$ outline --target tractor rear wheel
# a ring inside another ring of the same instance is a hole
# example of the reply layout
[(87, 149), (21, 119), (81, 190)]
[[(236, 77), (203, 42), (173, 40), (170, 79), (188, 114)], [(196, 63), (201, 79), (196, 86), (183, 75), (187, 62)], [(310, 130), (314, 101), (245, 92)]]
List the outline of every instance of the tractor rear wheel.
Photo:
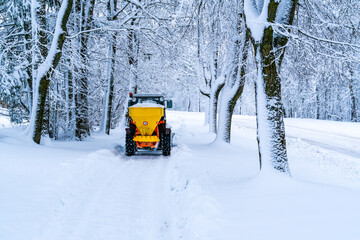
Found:
[(162, 144), (162, 152), (164, 156), (169, 156), (171, 152), (171, 135), (169, 134), (165, 134), (163, 135)]
[(135, 154), (135, 152), (136, 148), (135, 143), (132, 139), (132, 136), (130, 134), (126, 134), (125, 145), (125, 153), (127, 156), (131, 156)]

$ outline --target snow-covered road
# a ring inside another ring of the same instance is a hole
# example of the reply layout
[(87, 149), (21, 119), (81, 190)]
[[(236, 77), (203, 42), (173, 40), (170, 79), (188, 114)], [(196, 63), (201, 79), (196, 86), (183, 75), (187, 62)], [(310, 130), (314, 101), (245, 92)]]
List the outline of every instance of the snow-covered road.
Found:
[[(39, 146), (25, 140), (17, 128), (0, 129), (0, 239), (11, 240), (33, 239), (38, 240), (75, 240), (122, 239), (126, 240), (181, 239), (335, 239), (360, 239), (360, 209), (359, 205), (360, 199), (360, 124), (297, 119), (286, 119), (289, 160), (293, 178), (264, 174), (259, 175), (255, 125), (255, 117), (235, 116), (231, 146), (213, 142), (215, 135), (207, 133), (207, 127), (203, 126), (203, 113), (169, 112), (168, 116), (176, 136), (176, 146), (169, 158), (158, 155), (139, 155), (127, 157), (115, 150), (115, 145), (124, 141), (116, 130), (111, 136), (95, 135), (86, 142), (57, 142), (45, 141), (44, 145)], [(278, 235), (280, 225), (283, 235)]]
[[(98, 169), (97, 177), (90, 181), (89, 187), (84, 188), (82, 192), (74, 199), (69, 208), (65, 207), (55, 214), (52, 221), (46, 228), (46, 233), (37, 239), (89, 239), (169, 239), (167, 225), (170, 217), (166, 215), (167, 211), (167, 198), (165, 189), (167, 168), (169, 159), (155, 156), (136, 156), (131, 159), (119, 156), (120, 159), (115, 160), (112, 152), (108, 151), (99, 151), (91, 156), (97, 161), (101, 161), (105, 162), (111, 160), (110, 167)], [(54, 236), (54, 229), (58, 229), (57, 234)]]
[[(331, 150), (354, 157), (360, 157), (360, 128), (359, 124), (344, 122), (341, 123), (337, 122), (320, 120), (304, 119), (285, 119), (286, 131), (286, 137), (289, 139), (300, 139), (312, 145)], [(240, 128), (248, 128), (254, 130), (256, 129), (256, 125), (255, 118), (251, 116), (235, 116), (234, 121), (236, 126)]]

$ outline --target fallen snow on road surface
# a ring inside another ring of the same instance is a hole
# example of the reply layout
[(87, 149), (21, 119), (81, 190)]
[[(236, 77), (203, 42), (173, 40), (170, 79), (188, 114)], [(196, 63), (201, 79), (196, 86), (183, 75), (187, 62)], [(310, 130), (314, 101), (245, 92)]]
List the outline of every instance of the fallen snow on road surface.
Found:
[[(64, 142), (47, 140), (40, 146), (29, 142), (22, 134), (22, 127), (0, 128), (0, 239), (74, 240), (111, 239), (135, 240), (144, 239), (295, 239), (360, 239), (360, 123), (347, 123), (301, 119), (286, 119), (286, 127), (289, 162), (293, 178), (270, 172), (259, 172), (255, 117), (234, 116), (233, 123), (232, 145), (214, 142), (215, 135), (209, 133), (203, 124), (204, 115), (200, 113), (168, 112), (167, 115), (175, 133), (175, 144), (171, 157), (166, 157), (156, 154), (127, 157), (115, 146), (123, 141), (121, 129), (114, 130), (111, 136), (94, 135), (85, 142)], [(0, 122), (6, 121), (0, 116)]]

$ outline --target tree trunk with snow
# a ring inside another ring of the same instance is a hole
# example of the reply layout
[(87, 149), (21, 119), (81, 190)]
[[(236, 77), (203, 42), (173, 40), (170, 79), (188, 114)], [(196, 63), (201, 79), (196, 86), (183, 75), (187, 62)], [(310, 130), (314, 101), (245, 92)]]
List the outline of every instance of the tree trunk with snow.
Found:
[(210, 132), (217, 133), (217, 124), (218, 106), (218, 102), (219, 96), (221, 91), (224, 86), (224, 81), (220, 81), (213, 84), (215, 86), (211, 88), (210, 101), (209, 113), (210, 112), (209, 118), (210, 116), (209, 123), (209, 128)]
[(38, 5), (36, 13), (37, 23), (38, 21), (38, 30), (37, 28), (39, 39), (39, 45), (38, 45), (42, 58), (43, 56), (44, 60), (48, 53), (48, 36), (47, 32), (46, 5), (47, 0), (37, 0)]
[(209, 125), (209, 131), (213, 133), (217, 133), (217, 124), (218, 104), (219, 96), (221, 91), (224, 86), (224, 77), (215, 78), (214, 74), (209, 80), (205, 76), (205, 80), (207, 91), (201, 90), (200, 91), (204, 96), (208, 97), (209, 101), (208, 104), (209, 103), (207, 111), (207, 121), (206, 121)]
[(108, 136), (110, 134), (111, 122), (112, 111), (113, 105), (114, 90), (115, 66), (116, 46), (116, 41), (117, 33), (115, 32), (112, 37), (111, 42), (109, 49), (111, 53), (110, 56), (111, 56), (109, 70), (109, 74), (108, 79), (109, 77), (107, 95), (108, 95), (106, 99), (107, 101), (106, 115), (105, 128), (105, 132)]
[(260, 164), (262, 167), (262, 161), (268, 158), (274, 168), (280, 171), (289, 173), (289, 169), (286, 150), (285, 131), (283, 118), (284, 116), (284, 111), (281, 99), (281, 80), (277, 74), (277, 70), (275, 62), (275, 56), (271, 53), (272, 49), (267, 47), (269, 47), (269, 42), (265, 41), (265, 44), (262, 44), (255, 46), (257, 71), (258, 77), (255, 83), (256, 89), (256, 110), (258, 134), (257, 141), (258, 139)]
[(29, 112), (31, 115), (33, 96), (33, 88), (32, 90), (33, 84), (32, 86), (33, 78), (33, 67), (32, 60), (33, 62), (31, 47), (32, 49), (32, 40), (33, 42), (32, 35), (31, 14), (31, 7), (28, 5), (24, 6), (24, 7), (22, 15), (23, 15), (23, 25), (25, 33), (24, 38), (25, 39), (24, 50), (25, 50), (27, 63), (25, 67), (26, 69), (27, 96), (28, 101), (27, 103), (27, 107), (29, 110)]
[[(205, 73), (204, 75), (205, 69), (203, 68), (202, 49), (202, 31), (203, 27), (201, 19), (201, 14), (203, 6), (203, 1), (201, 0), (197, 3), (197, 13), (196, 17), (197, 29), (196, 27), (197, 33), (197, 67), (196, 71), (198, 83), (199, 85), (203, 78), (205, 83), (205, 88), (206, 90), (201, 89), (201, 86), (199, 90), (199, 91), (203, 96), (207, 97), (209, 102), (210, 102), (210, 94), (208, 90), (209, 88), (210, 90), (208, 78), (207, 80)], [(205, 124), (209, 124), (210, 122), (210, 113), (209, 109), (210, 103), (205, 109)], [(200, 108), (200, 97), (199, 99), (199, 110)]]
[(65, 73), (65, 95), (66, 93), (65, 102), (65, 123), (66, 131), (65, 135), (72, 138), (75, 136), (75, 125), (74, 127), (75, 119), (75, 109), (74, 96), (73, 75), (73, 67), (71, 62), (69, 58), (68, 61), (68, 65), (72, 67), (68, 69), (67, 69)]
[[(38, 68), (40, 63), (44, 61), (48, 53), (48, 40), (47, 27), (46, 4), (46, 0), (31, 0), (31, 23), (24, 21), (25, 40), (27, 41), (25, 44), (25, 48), (31, 52), (31, 54), (27, 54), (27, 59), (29, 64), (26, 69), (28, 75), (28, 79), (29, 91), (28, 95), (32, 102), (34, 101), (33, 96), (33, 88), (35, 87), (36, 77), (36, 72)], [(35, 48), (31, 46), (31, 42), (37, 46)], [(31, 114), (32, 106), (29, 107)]]
[[(138, 67), (139, 47), (140, 43), (139, 42), (139, 38), (137, 30), (135, 30), (137, 23), (138, 20), (136, 18), (133, 18), (130, 24), (131, 28), (129, 29), (128, 36), (128, 58), (130, 73), (130, 92), (134, 93), (135, 95), (138, 91)], [(137, 16), (136, 14), (135, 17)]]
[[(109, 49), (109, 53), (108, 72), (107, 76), (108, 80), (107, 90), (106, 91), (104, 108), (103, 115), (103, 122), (101, 126), (101, 131), (104, 131), (108, 135), (110, 134), (112, 114), (113, 112), (114, 85), (115, 77), (115, 72), (116, 54), (117, 50), (116, 43), (118, 32), (114, 32), (109, 34), (109, 43), (110, 41)], [(117, 20), (118, 13), (116, 15), (117, 9), (117, 0), (109, 0), (108, 5), (108, 20), (113, 21)]]
[[(208, 107), (205, 120), (209, 125), (209, 131), (215, 133), (217, 132), (218, 113), (218, 107), (219, 97), (221, 90), (224, 86), (224, 74), (221, 68), (221, 61), (220, 57), (221, 51), (221, 40), (220, 38), (222, 34), (221, 17), (221, 9), (224, 7), (223, 2), (213, 1), (199, 1), (197, 7), (197, 47), (198, 63), (197, 72), (198, 78), (203, 77), (205, 81), (205, 89), (201, 89), (200, 91), (204, 96), (208, 97)], [(204, 23), (201, 21), (202, 11), (205, 13), (205, 21), (210, 21)], [(203, 34), (205, 37), (201, 36), (201, 29), (206, 29)], [(204, 39), (208, 33), (208, 40)], [(206, 45), (201, 48), (201, 44)]]
[[(231, 125), (233, 112), (237, 101), (243, 92), (245, 81), (246, 59), (247, 61), (248, 51), (249, 38), (246, 32), (245, 27), (243, 19), (239, 20), (237, 29), (238, 31), (238, 37), (235, 42), (234, 57), (230, 76), (226, 78), (224, 89), (223, 87), (220, 108), (218, 129), (217, 140), (221, 140), (225, 142), (230, 143), (231, 133)], [(244, 15), (241, 14), (239, 17)]]
[(33, 141), (39, 144), (41, 140), (41, 136), (42, 132), (45, 107), (49, 84), (54, 71), (60, 60), (62, 52), (62, 48), (65, 40), (66, 30), (66, 25), (71, 11), (73, 0), (64, 0), (59, 11), (56, 23), (55, 30), (50, 50), (44, 62), (39, 66), (36, 79), (36, 89), (33, 90), (37, 93), (34, 96), (33, 110), (30, 122), (30, 129), (32, 133), (32, 137)]
[(354, 78), (353, 70), (350, 70), (349, 87), (350, 96), (351, 106), (351, 121), (354, 122), (358, 122), (357, 110), (355, 94), (354, 93), (354, 83), (353, 76)]
[(264, 1), (259, 2), (252, 0), (245, 0), (245, 6), (246, 22), (254, 48), (257, 71), (257, 77), (255, 85), (256, 91), (257, 136), (259, 152), (260, 168), (269, 162), (273, 168), (281, 172), (290, 173), (287, 156), (285, 134), (284, 119), (284, 110), (281, 98), (281, 80), (278, 73), (280, 68), (288, 38), (280, 34), (275, 34), (272, 24), (275, 23), (287, 25), (291, 25), (294, 17), (297, 0), (286, 1), (282, 0), (278, 1), (274, 0)]
[[(89, 33), (85, 32), (80, 35), (80, 48), (81, 66), (79, 70), (81, 75), (77, 82), (78, 91), (75, 97), (76, 111), (76, 129), (75, 134), (77, 139), (81, 140), (85, 138), (90, 135), (90, 130), (88, 106), (88, 67), (88, 47)], [(81, 10), (81, 31), (88, 31), (91, 29), (91, 25), (93, 18), (93, 14), (94, 10), (95, 0), (90, 0), (88, 1), (81, 1), (77, 2), (77, 11)]]

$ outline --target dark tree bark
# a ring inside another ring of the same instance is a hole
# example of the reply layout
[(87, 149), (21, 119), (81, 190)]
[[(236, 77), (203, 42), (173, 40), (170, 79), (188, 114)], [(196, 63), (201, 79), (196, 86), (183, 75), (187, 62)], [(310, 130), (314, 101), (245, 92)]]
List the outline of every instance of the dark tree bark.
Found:
[(38, 24), (39, 46), (38, 44), (38, 46), (40, 50), (41, 56), (45, 59), (48, 53), (48, 45), (47, 27), (46, 9), (46, 5), (47, 1), (45, 0), (37, 0), (37, 1), (39, 5), (36, 12), (36, 16)]
[(316, 119), (320, 119), (320, 92), (318, 84), (317, 84), (315, 89), (316, 97)]
[[(270, 125), (270, 137), (271, 141), (270, 146), (272, 164), (275, 169), (284, 172), (289, 172), (286, 148), (285, 131), (283, 118), (284, 114), (283, 106), (281, 100), (281, 80), (277, 73), (277, 67), (275, 61), (275, 56), (273, 46), (273, 31), (271, 27), (267, 27), (264, 32), (264, 36), (262, 41), (259, 45), (255, 46), (256, 55), (260, 54), (261, 63), (260, 61), (261, 69), (258, 69), (261, 73), (263, 77), (263, 82), (265, 89), (267, 117), (268, 124)], [(258, 132), (258, 138), (259, 146), (261, 146), (261, 141), (265, 141)], [(257, 86), (257, 92), (262, 90)], [(260, 108), (257, 108), (257, 116), (259, 116), (258, 112)], [(260, 152), (260, 161), (262, 161), (262, 156)], [(263, 123), (258, 121), (258, 125)], [(258, 106), (260, 104), (257, 99)], [(256, 49), (259, 48), (259, 51)]]
[(217, 125), (218, 101), (220, 93), (223, 88), (225, 84), (224, 82), (221, 82), (217, 84), (211, 84), (212, 88), (211, 86), (210, 101), (210, 110), (209, 108), (210, 114), (210, 131), (214, 133), (217, 133)]
[(353, 75), (354, 75), (352, 70), (350, 70), (349, 88), (350, 95), (351, 107), (351, 121), (353, 122), (357, 122), (358, 120), (357, 112), (356, 99), (355, 97), (353, 85), (354, 85)]
[[(65, 78), (66, 84), (66, 90), (65, 88), (66, 94), (66, 115), (65, 120), (66, 118), (65, 125), (67, 129), (66, 130), (66, 135), (72, 137), (75, 135), (75, 129), (74, 125), (75, 121), (75, 116), (74, 105), (75, 107), (74, 98), (74, 94), (73, 77), (73, 73), (71, 68), (70, 68), (66, 70)], [(72, 66), (71, 60), (69, 58), (68, 61), (68, 66)]]
[(117, 33), (115, 32), (112, 37), (111, 42), (110, 51), (112, 51), (111, 56), (112, 56), (110, 62), (110, 71), (108, 91), (109, 91), (108, 95), (108, 99), (106, 117), (106, 127), (105, 131), (108, 136), (110, 133), (112, 114), (113, 101), (114, 93), (114, 89), (115, 67), (116, 47), (116, 43)]

